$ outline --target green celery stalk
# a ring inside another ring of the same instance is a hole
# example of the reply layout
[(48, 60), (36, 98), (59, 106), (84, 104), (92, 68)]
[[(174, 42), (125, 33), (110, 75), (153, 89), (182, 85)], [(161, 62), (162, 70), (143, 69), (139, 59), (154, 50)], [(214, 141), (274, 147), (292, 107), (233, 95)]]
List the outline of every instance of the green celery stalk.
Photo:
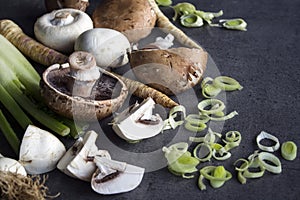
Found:
[(19, 139), (12, 128), (7, 120), (4, 115), (2, 111), (0, 109), (0, 129), (1, 131), (4, 135), (10, 145), (16, 154), (18, 155), (20, 145), (20, 141)]
[(37, 71), (35, 70), (31, 64), (15, 46), (8, 41), (5, 37), (0, 34), (0, 60), (2, 60), (6, 67), (6, 70), (11, 70), (18, 78), (26, 88), (26, 89), (35, 99), (40, 100), (41, 100), (39, 84), (41, 78)]
[(27, 90), (24, 85), (23, 85), (12, 71), (8, 70), (6, 70), (7, 68), (0, 58), (0, 83), (19, 105), (33, 117), (42, 124), (58, 134), (64, 136), (69, 134), (70, 132), (70, 128), (65, 125), (46, 113), (42, 110), (27, 97), (22, 91), (23, 90)]
[(5, 89), (1, 84), (0, 87), (0, 101), (11, 114), (16, 120), (24, 130), (26, 129), (29, 124), (32, 124), (32, 122), (20, 107), (7, 91)]

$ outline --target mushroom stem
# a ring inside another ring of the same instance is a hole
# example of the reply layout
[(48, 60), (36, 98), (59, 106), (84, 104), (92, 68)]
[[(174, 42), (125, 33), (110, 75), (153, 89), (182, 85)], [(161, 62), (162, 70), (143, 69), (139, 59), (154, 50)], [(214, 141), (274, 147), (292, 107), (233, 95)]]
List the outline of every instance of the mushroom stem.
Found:
[(75, 18), (68, 12), (64, 11), (61, 11), (56, 13), (54, 18), (51, 20), (51, 24), (55, 26), (61, 26), (68, 25), (74, 22)]
[(100, 73), (97, 67), (96, 68), (96, 63), (95, 59), (91, 53), (81, 51), (77, 51), (77, 52), (72, 53), (69, 58), (70, 70), (70, 74), (68, 83), (68, 87), (71, 92), (72, 90), (72, 94), (76, 96), (86, 97), (90, 97), (92, 92), (92, 90), (96, 82), (99, 78), (100, 77)]

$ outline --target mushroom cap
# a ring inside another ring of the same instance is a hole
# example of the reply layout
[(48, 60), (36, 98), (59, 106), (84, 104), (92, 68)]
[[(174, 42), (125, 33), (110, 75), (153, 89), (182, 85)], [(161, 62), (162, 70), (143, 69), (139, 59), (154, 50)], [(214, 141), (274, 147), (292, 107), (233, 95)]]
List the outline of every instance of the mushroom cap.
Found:
[(119, 31), (107, 28), (93, 28), (95, 29), (88, 30), (82, 33), (76, 40), (74, 46), (75, 51), (83, 51), (91, 53), (96, 59), (97, 66), (104, 68), (109, 67), (118, 67), (124, 65), (128, 63), (128, 58), (127, 53), (131, 48), (130, 43), (126, 37)]
[[(75, 41), (79, 35), (85, 31), (93, 28), (93, 22), (89, 15), (80, 10), (69, 8), (63, 8), (65, 9), (60, 9), (52, 11), (51, 13), (47, 13), (42, 16), (38, 18), (34, 25), (34, 32), (35, 36), (40, 42), (49, 47), (61, 52), (67, 53), (71, 53), (73, 50)], [(73, 21), (65, 25), (60, 26), (54, 25), (51, 22), (55, 17), (58, 13), (63, 13), (61, 12), (69, 13), (73, 17)]]
[(56, 168), (56, 165), (60, 159), (65, 153), (66, 151), (65, 147), (61, 141), (56, 137), (52, 134), (47, 131), (41, 129), (32, 125), (29, 125), (26, 130), (21, 143), (19, 157), (19, 162), (25, 167), (26, 171), (30, 174), (40, 174), (45, 173), (51, 171)]
[(135, 75), (140, 81), (153, 87), (168, 95), (178, 94), (186, 90), (191, 88), (201, 81), (202, 77), (206, 68), (208, 53), (202, 49), (180, 47), (177, 48), (171, 48), (166, 50), (158, 49), (149, 49), (139, 50), (131, 52), (129, 59), (131, 68), (132, 68)]
[(155, 25), (157, 17), (155, 13), (149, 4), (148, 0), (105, 0), (99, 4), (97, 8), (93, 12), (92, 18), (94, 22), (94, 26), (97, 28), (111, 28), (124, 33), (130, 42), (136, 42), (145, 37), (149, 35), (152, 29)]
[[(126, 99), (128, 92), (127, 88), (123, 82), (119, 78), (104, 69), (98, 68), (102, 74), (99, 80), (93, 88), (92, 97), (96, 98), (84, 98), (76, 96), (72, 96), (72, 93), (68, 90), (66, 86), (67, 76), (70, 70), (69, 64), (65, 64), (61, 65), (55, 64), (46, 69), (43, 74), (40, 84), (41, 90), (41, 95), (46, 103), (50, 109), (59, 114), (68, 118), (75, 118), (84, 121), (94, 121), (102, 119), (110, 115), (120, 107)], [(108, 88), (113, 83), (113, 88)], [(107, 92), (109, 92), (111, 96), (107, 96)], [(107, 81), (105, 81), (105, 77)]]

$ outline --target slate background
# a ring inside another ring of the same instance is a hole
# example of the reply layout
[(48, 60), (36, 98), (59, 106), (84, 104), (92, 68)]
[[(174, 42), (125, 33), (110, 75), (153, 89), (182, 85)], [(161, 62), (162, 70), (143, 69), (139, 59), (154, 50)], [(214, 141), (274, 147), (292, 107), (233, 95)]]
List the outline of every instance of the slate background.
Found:
[[(207, 191), (200, 191), (196, 186), (197, 179), (184, 179), (171, 175), (165, 167), (152, 172), (146, 173), (140, 186), (132, 192), (110, 196), (99, 195), (92, 191), (89, 184), (66, 176), (57, 170), (50, 172), (47, 184), (52, 194), (61, 193), (59, 199), (76, 199), (80, 200), (99, 199), (202, 199), (253, 199), (294, 200), (299, 198), (300, 179), (299, 175), (300, 169), (300, 161), (299, 156), (294, 162), (286, 161), (276, 152), (282, 162), (283, 172), (277, 176), (267, 172), (261, 179), (248, 180), (246, 185), (239, 184), (232, 164), (237, 158), (246, 157), (256, 149), (255, 138), (258, 133), (263, 130), (273, 134), (282, 142), (291, 140), (300, 145), (300, 86), (299, 32), (300, 24), (300, 0), (283, 1), (277, 0), (243, 1), (231, 0), (224, 1), (220, 0), (204, 0), (200, 1), (190, 0), (199, 9), (206, 11), (216, 11), (223, 9), (225, 15), (220, 18), (228, 18), (241, 17), (248, 22), (248, 32), (233, 31), (206, 26), (199, 28), (192, 28), (188, 29), (181, 27), (190, 37), (198, 42), (207, 50), (221, 74), (233, 77), (240, 81), (245, 88), (241, 91), (226, 94), (227, 111), (237, 110), (240, 115), (226, 122), (222, 130), (223, 134), (229, 130), (239, 130), (243, 136), (241, 145), (236, 149), (232, 150), (233, 157), (224, 162), (211, 161), (212, 165), (222, 164), (233, 174), (233, 178), (221, 188), (214, 189), (207, 185)], [(0, 0), (0, 19), (8, 18), (14, 20), (28, 35), (33, 36), (33, 25), (37, 17), (45, 13), (44, 1), (34, 0), (20, 0), (8, 1)], [(158, 149), (167, 144), (173, 136), (171, 132), (135, 145), (129, 145), (115, 136), (110, 127), (103, 127), (105, 134), (115, 144), (128, 151), (145, 152)], [(16, 157), (6, 142), (2, 134), (0, 134), (0, 153), (6, 156)], [(196, 102), (193, 102), (187, 98), (184, 104), (189, 111), (195, 111)], [(93, 0), (88, 10), (88, 14), (92, 12), (96, 5), (102, 2)], [(9, 118), (20, 137), (23, 133), (13, 120)], [(68, 147), (73, 143), (72, 139), (61, 138)], [(191, 134), (181, 129), (173, 132), (180, 134)], [(172, 16), (171, 9), (162, 9), (168, 16)], [(44, 68), (33, 63), (40, 73)], [(100, 121), (101, 125), (109, 122), (110, 118)], [(199, 94), (199, 87), (195, 87), (194, 91)], [(189, 97), (189, 92), (181, 95)], [(182, 1), (173, 1), (174, 4)]]

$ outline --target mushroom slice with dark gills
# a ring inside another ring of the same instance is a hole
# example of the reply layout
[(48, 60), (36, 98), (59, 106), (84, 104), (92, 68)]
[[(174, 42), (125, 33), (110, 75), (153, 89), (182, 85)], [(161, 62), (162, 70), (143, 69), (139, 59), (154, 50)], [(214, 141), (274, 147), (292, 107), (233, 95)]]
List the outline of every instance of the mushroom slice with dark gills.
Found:
[(110, 158), (110, 154), (105, 150), (99, 150), (95, 143), (98, 135), (95, 131), (89, 131), (83, 136), (85, 137), (80, 137), (61, 159), (58, 164), (57, 168), (66, 174), (72, 177), (80, 179), (86, 181), (90, 181), (92, 176), (96, 169), (96, 165), (93, 161), (94, 156), (98, 155), (98, 156)]
[(115, 161), (108, 158), (103, 157), (95, 156), (94, 161), (98, 167), (96, 171), (93, 175), (91, 182), (92, 189), (96, 192), (100, 194), (115, 194), (119, 193), (128, 192), (136, 188), (141, 183), (144, 173), (145, 169), (143, 168), (128, 164), (124, 162)]
[(140, 104), (136, 103), (126, 109), (114, 118), (112, 122), (112, 127), (116, 134), (123, 139), (129, 141), (136, 141), (156, 136), (160, 133), (164, 125), (162, 118), (157, 114), (153, 115), (152, 113), (155, 106), (154, 100), (150, 96), (144, 100)]
[(163, 49), (144, 49), (131, 52), (129, 58), (131, 67), (136, 77), (142, 82), (168, 95), (171, 95), (181, 93), (193, 87), (201, 81), (203, 75), (206, 68), (208, 53), (202, 49), (182, 47), (177, 48)]

